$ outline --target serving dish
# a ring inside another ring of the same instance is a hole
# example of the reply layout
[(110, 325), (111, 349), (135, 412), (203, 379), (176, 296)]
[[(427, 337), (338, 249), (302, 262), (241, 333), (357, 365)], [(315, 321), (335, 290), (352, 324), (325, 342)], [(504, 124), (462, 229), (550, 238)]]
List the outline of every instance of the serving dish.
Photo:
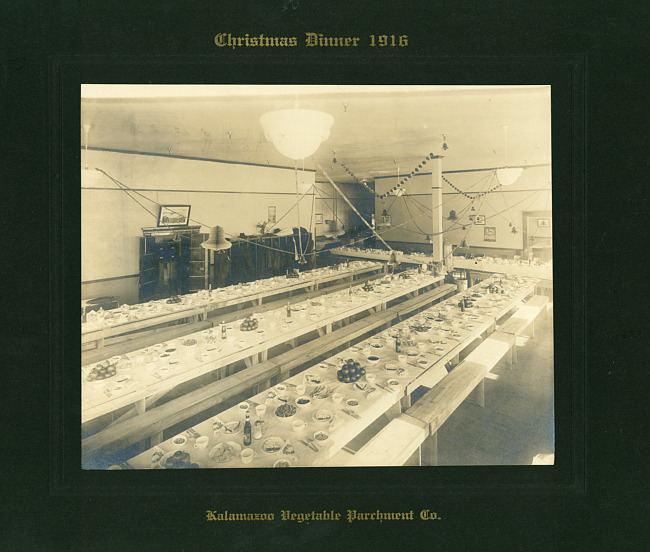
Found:
[(227, 463), (239, 457), (241, 452), (241, 445), (232, 441), (227, 441), (218, 444), (209, 451), (208, 456), (212, 462), (220, 464)]

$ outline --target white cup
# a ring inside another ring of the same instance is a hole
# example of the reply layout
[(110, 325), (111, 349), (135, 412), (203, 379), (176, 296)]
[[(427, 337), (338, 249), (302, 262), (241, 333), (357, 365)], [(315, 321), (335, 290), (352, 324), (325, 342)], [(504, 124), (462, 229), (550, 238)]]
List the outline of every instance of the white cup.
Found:
[(340, 393), (333, 393), (332, 396), (332, 401), (336, 404), (338, 404), (342, 402), (344, 395)]
[(302, 432), (307, 426), (307, 424), (305, 421), (301, 420), (297, 419), (299, 420), (295, 420), (292, 424), (292, 427), (295, 432), (298, 433)]
[(256, 405), (255, 410), (258, 418), (263, 418), (265, 415), (267, 408), (266, 404), (259, 404), (261, 405)]
[(242, 461), (245, 464), (250, 464), (252, 461), (257, 455), (257, 453), (251, 448), (244, 448), (240, 453)]
[(207, 447), (209, 440), (210, 439), (206, 436), (200, 436), (196, 441), (194, 445), (195, 448), (203, 449)]
[(366, 373), (365, 377), (367, 382), (370, 384), (374, 383), (376, 376), (374, 373)]
[(300, 384), (296, 386), (296, 392), (298, 396), (302, 396), (305, 392), (306, 390), (306, 386), (302, 384)]
[(407, 361), (407, 356), (402, 354), (398, 355), (398, 357), (399, 363), (406, 363)]

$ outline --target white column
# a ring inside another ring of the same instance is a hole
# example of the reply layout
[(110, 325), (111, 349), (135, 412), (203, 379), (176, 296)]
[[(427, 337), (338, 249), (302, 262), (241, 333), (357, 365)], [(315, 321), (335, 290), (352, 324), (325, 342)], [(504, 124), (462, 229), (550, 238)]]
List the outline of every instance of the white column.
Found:
[(432, 210), (432, 241), (433, 257), (435, 262), (439, 262), (443, 260), (444, 253), (443, 249), (442, 202), (442, 157), (438, 156), (429, 162), (432, 168), (431, 188)]

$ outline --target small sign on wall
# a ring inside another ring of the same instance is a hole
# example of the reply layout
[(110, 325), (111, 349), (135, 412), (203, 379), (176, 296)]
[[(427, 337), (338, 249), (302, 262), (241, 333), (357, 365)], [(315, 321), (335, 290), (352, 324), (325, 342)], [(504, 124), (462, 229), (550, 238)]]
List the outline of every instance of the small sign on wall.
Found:
[(474, 219), (474, 223), (477, 225), (484, 225), (486, 224), (486, 220), (485, 215), (476, 215)]
[(323, 214), (315, 214), (315, 224), (323, 224)]
[(274, 206), (269, 206), (268, 209), (268, 222), (272, 223), (276, 223), (276, 207)]
[(551, 227), (550, 226), (550, 219), (538, 219), (537, 224), (538, 227), (547, 228)]
[(496, 242), (496, 227), (485, 227), (484, 230), (484, 241), (489, 242)]

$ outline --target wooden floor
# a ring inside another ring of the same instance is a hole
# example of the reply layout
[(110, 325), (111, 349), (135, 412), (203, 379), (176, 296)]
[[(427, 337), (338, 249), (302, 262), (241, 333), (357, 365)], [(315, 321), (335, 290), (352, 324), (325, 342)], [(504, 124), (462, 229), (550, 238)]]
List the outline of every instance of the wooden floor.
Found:
[(535, 339), (520, 338), (518, 352), (518, 363), (513, 371), (508, 371), (501, 363), (492, 371), (491, 376), (497, 379), (485, 379), (485, 407), (481, 408), (469, 403), (463, 403), (445, 423), (438, 432), (438, 465), (519, 465), (530, 464), (535, 455), (554, 453), (554, 412), (552, 326), (552, 317), (550, 312), (548, 322), (541, 315), (536, 325)]

